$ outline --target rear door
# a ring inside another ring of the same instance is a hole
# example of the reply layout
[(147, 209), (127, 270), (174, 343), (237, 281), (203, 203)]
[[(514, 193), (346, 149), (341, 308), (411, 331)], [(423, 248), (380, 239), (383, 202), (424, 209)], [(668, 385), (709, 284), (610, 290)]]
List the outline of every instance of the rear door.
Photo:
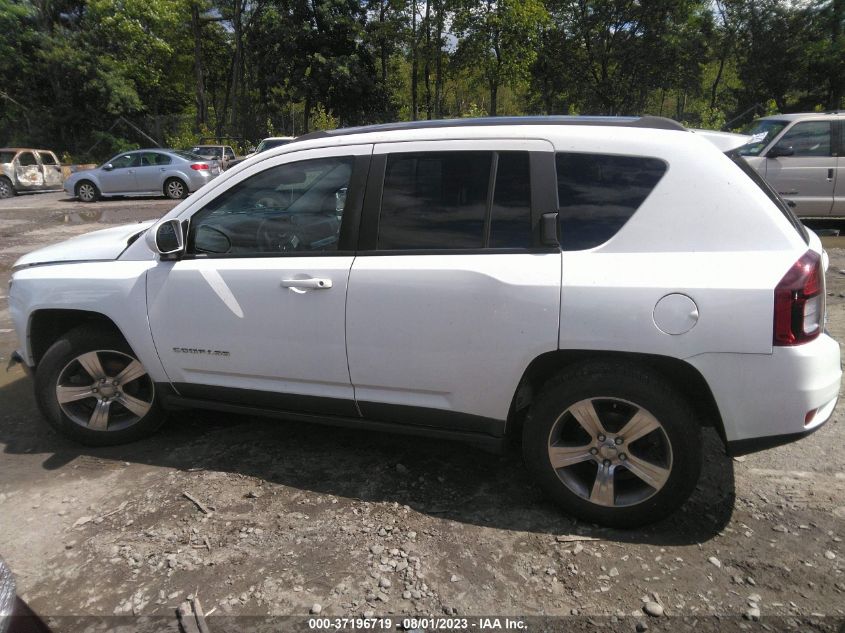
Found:
[(140, 165), (136, 170), (136, 183), (139, 192), (151, 192), (162, 193), (163, 189), (165, 173), (173, 160), (169, 155), (158, 152), (142, 152), (140, 160)]
[(45, 188), (52, 189), (61, 189), (63, 182), (63, 177), (60, 164), (56, 156), (52, 152), (46, 151), (39, 151), (38, 154), (42, 167), (42, 172), (44, 176), (44, 182)]
[(22, 190), (35, 190), (44, 188), (44, 178), (41, 166), (36, 157), (35, 153), (27, 150), (19, 153), (14, 162), (16, 181), (17, 179), (17, 189)]
[(540, 246), (540, 214), (555, 210), (553, 147), (542, 140), (483, 140), (470, 143), (464, 141), (408, 142), (378, 145), (374, 149), (358, 252), (350, 274), (347, 308), (347, 345), (350, 373), (361, 415), (369, 419), (500, 435), (519, 379), (533, 357), (557, 347), (560, 295), (560, 249)]
[(794, 204), (793, 209), (797, 215), (805, 217), (822, 217), (830, 215), (833, 204), (836, 162), (833, 152), (832, 121), (799, 121), (785, 131), (773, 147), (791, 149), (793, 153), (789, 156), (769, 157), (773, 148), (767, 149), (765, 177), (782, 197)]

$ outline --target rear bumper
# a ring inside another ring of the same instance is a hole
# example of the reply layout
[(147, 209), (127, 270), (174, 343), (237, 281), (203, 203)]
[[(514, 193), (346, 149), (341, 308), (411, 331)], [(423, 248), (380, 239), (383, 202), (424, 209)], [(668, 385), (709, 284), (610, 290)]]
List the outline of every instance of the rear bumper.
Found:
[(842, 375), (839, 343), (824, 333), (812, 343), (793, 347), (775, 347), (771, 354), (704, 354), (687, 360), (698, 369), (709, 385), (721, 415), (726, 443), (730, 454), (739, 455), (769, 448), (800, 439), (820, 428), (831, 416), (838, 400)]

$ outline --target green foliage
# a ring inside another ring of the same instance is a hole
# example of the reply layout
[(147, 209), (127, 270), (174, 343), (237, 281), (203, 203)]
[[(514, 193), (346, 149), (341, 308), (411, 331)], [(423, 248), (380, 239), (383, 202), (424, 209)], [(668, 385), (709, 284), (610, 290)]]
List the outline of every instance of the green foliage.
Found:
[(842, 107), (845, 88), (845, 0), (380, 0), (0, 0), (0, 144), (43, 145), (82, 159), (103, 158), (126, 147), (150, 145), (150, 137), (169, 146), (191, 146), (202, 136), (229, 137), (226, 142), (244, 149), (266, 135), (300, 134), (308, 130), (421, 117), (451, 117), (511, 114), (656, 114), (675, 118), (695, 127), (736, 128), (761, 114)]

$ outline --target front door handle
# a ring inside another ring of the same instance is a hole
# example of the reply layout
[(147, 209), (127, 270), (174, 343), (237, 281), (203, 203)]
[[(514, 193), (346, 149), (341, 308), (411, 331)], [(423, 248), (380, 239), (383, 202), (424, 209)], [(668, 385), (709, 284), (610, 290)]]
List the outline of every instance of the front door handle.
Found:
[(833, 168), (829, 168), (827, 171), (827, 180), (828, 182), (832, 182), (834, 177), (834, 172)]
[(290, 288), (294, 290), (317, 289), (328, 289), (332, 287), (332, 280), (325, 278), (307, 278), (305, 279), (283, 279), (281, 282), (281, 287)]

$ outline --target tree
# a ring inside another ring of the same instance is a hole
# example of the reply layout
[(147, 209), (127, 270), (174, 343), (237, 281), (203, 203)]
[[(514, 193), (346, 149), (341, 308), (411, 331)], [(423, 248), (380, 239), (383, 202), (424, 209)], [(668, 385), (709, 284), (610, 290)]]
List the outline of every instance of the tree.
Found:
[(489, 92), (489, 114), (496, 117), (498, 110), (498, 91), (503, 84), (526, 79), (530, 69), (536, 58), (536, 51), (543, 27), (549, 17), (542, 2), (533, 0), (458, 0), (455, 9), (453, 32), (460, 38), (457, 47), (458, 63), (466, 67), (478, 67)]

